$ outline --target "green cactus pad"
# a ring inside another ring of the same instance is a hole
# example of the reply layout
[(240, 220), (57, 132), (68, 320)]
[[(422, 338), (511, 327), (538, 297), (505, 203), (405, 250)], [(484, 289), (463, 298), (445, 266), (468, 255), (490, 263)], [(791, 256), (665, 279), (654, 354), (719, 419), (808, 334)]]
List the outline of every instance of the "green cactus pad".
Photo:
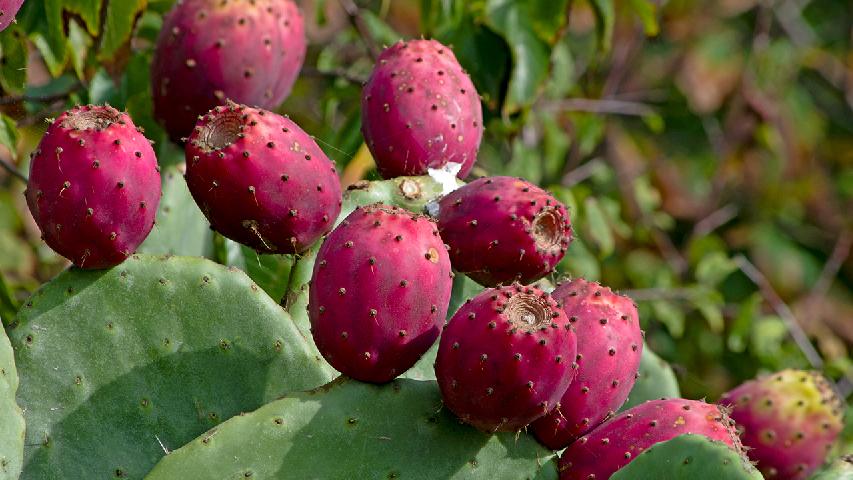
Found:
[(24, 306), (9, 333), (21, 377), (18, 399), (25, 413), (27, 427), (24, 479), (142, 478), (168, 449), (177, 448), (229, 417), (255, 408), (289, 391), (313, 388), (330, 380), (310, 350), (309, 343), (296, 328), (287, 314), (243, 273), (200, 258), (134, 256), (111, 270), (87, 271), (68, 270), (42, 288)]
[(212, 234), (207, 221), (190, 194), (182, 173), (176, 166), (169, 166), (162, 173), (163, 184), (162, 189), (162, 195), (156, 216), (156, 222), (150, 234), (137, 250), (140, 253), (180, 255), (191, 256), (209, 256), (212, 252)]
[(853, 480), (853, 454), (841, 456), (833, 462), (825, 469), (814, 476), (812, 480)]
[(556, 479), (558, 474), (550, 453), (525, 434), (486, 435), (462, 424), (443, 407), (436, 383), (400, 379), (381, 387), (342, 378), (311, 392), (293, 394), (269, 404), (250, 414), (232, 418), (164, 458), (145, 480), (191, 479), (196, 480), (244, 479), (261, 480), (286, 479), (316, 479), (331, 480), (372, 479), (429, 480), (477, 479), (490, 480)]
[(0, 480), (10, 480), (17, 479), (22, 467), (24, 442), (24, 419), (15, 399), (19, 379), (16, 371), (12, 348), (4, 331), (0, 328)]
[(648, 346), (644, 344), (639, 371), (639, 375), (627, 401), (619, 411), (623, 411), (650, 400), (664, 398), (677, 398), (681, 396), (676, 376), (669, 364), (654, 353)]
[(703, 479), (726, 480), (761, 480), (763, 476), (744, 457), (727, 445), (721, 442), (713, 441), (702, 435), (686, 434), (654, 445), (639, 455), (632, 461), (613, 475), (610, 480), (688, 480)]

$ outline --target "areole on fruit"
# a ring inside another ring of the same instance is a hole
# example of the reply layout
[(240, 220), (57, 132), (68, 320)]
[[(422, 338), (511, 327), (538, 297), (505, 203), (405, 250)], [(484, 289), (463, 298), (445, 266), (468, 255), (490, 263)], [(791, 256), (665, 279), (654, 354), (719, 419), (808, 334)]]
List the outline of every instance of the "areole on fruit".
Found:
[(121, 113), (113, 109), (93, 109), (73, 112), (75, 111), (70, 112), (63, 120), (61, 124), (63, 128), (74, 130), (102, 130), (107, 128), (113, 124), (121, 122)]
[(240, 112), (229, 109), (220, 113), (199, 128), (197, 135), (197, 145), (203, 152), (210, 152), (222, 149), (233, 144), (238, 139), (240, 134), (243, 130), (243, 120)]
[(532, 332), (538, 330), (551, 324), (552, 317), (548, 302), (539, 296), (528, 293), (517, 293), (507, 300), (505, 308), (505, 314), (510, 324), (524, 332)]
[(533, 236), (535, 239), (537, 248), (551, 252), (555, 251), (559, 252), (564, 235), (564, 228), (565, 220), (559, 209), (552, 207), (547, 207), (536, 215), (533, 222)]

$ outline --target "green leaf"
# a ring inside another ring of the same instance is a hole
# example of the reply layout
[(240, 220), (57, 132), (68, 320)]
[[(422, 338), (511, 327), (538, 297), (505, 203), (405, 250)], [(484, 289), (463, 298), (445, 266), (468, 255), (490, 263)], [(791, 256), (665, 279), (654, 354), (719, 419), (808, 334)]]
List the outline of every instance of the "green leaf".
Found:
[(19, 93), (24, 90), (26, 83), (26, 72), (28, 59), (27, 40), (23, 30), (18, 26), (12, 25), (0, 34), (0, 55), (2, 55), (2, 62), (0, 62), (0, 84), (7, 93)]
[(383, 20), (374, 13), (366, 9), (361, 9), (361, 17), (364, 23), (374, 40), (381, 45), (392, 45), (400, 40), (404, 37), (397, 32)]
[(113, 0), (108, 3), (100, 49), (98, 56), (101, 60), (111, 59), (118, 49), (128, 41), (132, 32), (135, 22), (137, 18), (146, 6), (146, 0)]
[(724, 280), (730, 274), (738, 269), (737, 265), (724, 252), (712, 252), (700, 260), (696, 268), (696, 278), (701, 283), (712, 287), (717, 285)]
[(0, 144), (9, 150), (13, 159), (17, 157), (18, 147), (18, 143), (20, 139), (20, 135), (15, 120), (4, 114), (0, 113)]
[(621, 407), (620, 411), (624, 411), (647, 401), (662, 398), (677, 398), (681, 396), (677, 378), (671, 366), (651, 350), (648, 345), (644, 343), (638, 376), (625, 404)]
[(717, 292), (706, 288), (698, 287), (693, 290), (693, 294), (690, 298), (691, 303), (696, 307), (708, 323), (710, 330), (715, 333), (721, 333), (724, 328), (724, 321), (722, 313), (722, 309), (724, 301), (721, 295)]
[(93, 41), (89, 34), (80, 26), (76, 20), (72, 19), (69, 23), (68, 44), (69, 50), (71, 57), (72, 65), (78, 78), (82, 80), (86, 74), (85, 70), (88, 53)]
[(669, 301), (663, 300), (658, 300), (651, 303), (655, 318), (660, 322), (666, 326), (672, 337), (679, 338), (683, 336), (685, 327), (685, 317), (683, 311), (675, 304)]
[(551, 47), (556, 41), (556, 35), (565, 23), (565, 7), (568, 0), (554, 0), (546, 2), (531, 0), (486, 0), (485, 23), (505, 39), (510, 48), (513, 58), (513, 67), (503, 109), (504, 115), (510, 115), (532, 104), (547, 80), (550, 66)]
[(593, 9), (595, 16), (600, 47), (605, 52), (609, 52), (611, 48), (613, 34), (615, 23), (615, 12), (613, 0), (589, 0)]
[(648, 0), (628, 0), (628, 6), (633, 12), (638, 15), (643, 25), (646, 36), (656, 36), (659, 32), (659, 27), (656, 16), (656, 4)]
[(593, 197), (588, 197), (584, 203), (584, 217), (587, 239), (593, 243), (597, 249), (599, 258), (605, 258), (612, 254), (615, 246), (615, 242), (612, 230), (607, 221), (605, 214), (598, 201)]
[(233, 418), (165, 457), (145, 480), (252, 478), (269, 480), (282, 479), (358, 479), (457, 480), (461, 479), (478, 480), (558, 479), (553, 453), (538, 445), (532, 437), (523, 433), (485, 434), (461, 423), (443, 406), (436, 382), (399, 379), (385, 385), (372, 385), (342, 378), (311, 392), (291, 394), (251, 413)]

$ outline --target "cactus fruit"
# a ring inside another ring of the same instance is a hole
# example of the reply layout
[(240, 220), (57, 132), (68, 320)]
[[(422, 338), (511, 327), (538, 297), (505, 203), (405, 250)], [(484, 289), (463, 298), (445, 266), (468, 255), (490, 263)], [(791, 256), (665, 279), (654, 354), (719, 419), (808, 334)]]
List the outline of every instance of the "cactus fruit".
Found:
[(627, 400), (621, 407), (620, 411), (624, 411), (647, 401), (665, 398), (680, 398), (681, 394), (677, 378), (673, 369), (668, 363), (653, 352), (645, 343), (642, 348), (642, 355), (639, 367), (639, 373)]
[(577, 335), (577, 374), (555, 410), (533, 424), (534, 434), (541, 443), (555, 450), (564, 448), (573, 440), (591, 430), (607, 418), (613, 415), (626, 400), (634, 384), (642, 354), (643, 338), (636, 307), (631, 299), (614, 293), (611, 289), (579, 278), (559, 285), (551, 294), (561, 305)]
[(454, 269), (465, 274), (482, 285), (492, 286), (514, 282), (531, 283), (551, 272), (564, 255), (572, 239), (572, 230), (568, 210), (549, 193), (526, 181), (510, 177), (488, 177), (476, 180), (452, 192), (440, 201), (437, 218), (442, 237), (451, 247), (450, 254)]
[(12, 347), (4, 331), (0, 327), (0, 480), (13, 480), (17, 479), (22, 467), (23, 458), (25, 425), (22, 412), (15, 400), (19, 379), (14, 360)]
[(0, 31), (5, 30), (15, 19), (15, 17), (25, 0), (0, 0)]
[(325, 240), (317, 256), (309, 294), (309, 312), (313, 337), (319, 350), (330, 364), (343, 373), (358, 380), (376, 383), (387, 382), (409, 369), (437, 339), (444, 322), (452, 287), (452, 275), (449, 258), (433, 221), (427, 217), (381, 203), (355, 209)]
[(544, 415), (556, 406), (575, 374), (576, 337), (568, 319), (550, 295), (534, 287), (516, 285), (486, 290), (462, 306), (450, 321), (442, 334), (435, 368), (445, 405), (462, 420), (483, 431), (517, 431)]
[(586, 435), (581, 437), (564, 450), (559, 463), (561, 480), (579, 480), (608, 479), (615, 472), (629, 463), (641, 453), (653, 445), (687, 433), (703, 435), (712, 440), (720, 441), (740, 452), (742, 448), (734, 424), (720, 407), (716, 405), (686, 399), (670, 399), (649, 401), (613, 417)]
[(289, 94), (302, 66), (307, 48), (302, 15), (293, 0), (182, 0), (165, 16), (151, 68), (151, 79), (155, 115), (164, 125), (172, 140), (177, 141), (190, 134), (198, 116), (229, 99), (238, 102), (270, 109), (279, 105)]
[(475, 163), (483, 132), (482, 109), (477, 91), (468, 76), (459, 64), (451, 49), (434, 40), (413, 40), (406, 42), (399, 42), (383, 51), (362, 93), (362, 131), (381, 175), (386, 178), (408, 175), (424, 175), (429, 168), (440, 168), (449, 163), (462, 164), (458, 176), (464, 179)]
[(229, 102), (227, 106), (218, 106), (200, 119), (186, 146), (187, 173), (186, 178), (190, 191), (215, 230), (262, 253), (300, 253), (331, 229), (341, 206), (341, 187), (333, 164), (309, 135), (288, 118), (266, 111)]
[(702, 435), (684, 434), (663, 442), (658, 443), (645, 450), (635, 459), (612, 475), (610, 480), (688, 480), (703, 479), (726, 480), (763, 480), (764, 478), (742, 453), (724, 443), (710, 439)]
[(64, 113), (50, 125), (33, 155), (26, 197), (31, 212), (41, 230), (43, 239), (50, 247), (82, 268), (99, 269), (117, 265), (134, 252), (147, 236), (153, 226), (161, 194), (159, 167), (151, 144), (137, 129), (128, 115), (108, 106), (90, 106), (77, 106)]
[(719, 403), (732, 408), (731, 416), (743, 432), (742, 439), (750, 457), (767, 478), (784, 480), (805, 479), (821, 465), (842, 429), (842, 402), (825, 378), (818, 373), (795, 370), (785, 370), (749, 381), (724, 394)]
[(17, 398), (27, 422), (24, 480), (103, 478), (140, 480), (169, 449), (175, 449), (233, 415), (252, 410), (289, 392), (318, 387), (333, 378), (321, 370), (321, 360), (314, 357), (305, 338), (298, 332), (287, 314), (243, 273), (200, 258), (136, 255), (114, 269), (95, 272), (75, 269), (64, 272), (32, 295), (8, 330), (21, 380)]
[(443, 408), (435, 382), (398, 379), (387, 385), (369, 385), (343, 377), (314, 391), (290, 394), (253, 412), (232, 418), (163, 458), (145, 480), (191, 479), (196, 480), (247, 479), (282, 480), (301, 479), (516, 480), (523, 479), (556, 480), (557, 474), (552, 455), (526, 435), (505, 434), (487, 435), (459, 423)]

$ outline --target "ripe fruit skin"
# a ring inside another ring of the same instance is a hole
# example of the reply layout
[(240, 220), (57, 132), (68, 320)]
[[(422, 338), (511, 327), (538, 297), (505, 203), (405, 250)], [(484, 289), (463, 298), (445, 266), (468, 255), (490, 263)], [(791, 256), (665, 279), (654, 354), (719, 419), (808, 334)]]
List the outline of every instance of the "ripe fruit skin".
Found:
[(577, 374), (555, 410), (533, 424), (533, 430), (536, 437), (543, 445), (555, 450), (564, 448), (576, 438), (590, 431), (607, 418), (614, 415), (626, 400), (635, 382), (642, 354), (643, 338), (636, 307), (631, 299), (614, 293), (610, 288), (580, 278), (559, 285), (551, 294), (562, 306), (576, 332), (578, 351), (577, 359), (578, 367)]
[(49, 246), (81, 268), (100, 269), (117, 265), (134, 252), (147, 236), (153, 226), (161, 194), (159, 167), (151, 144), (137, 129), (128, 115), (108, 106), (76, 106), (64, 113), (49, 126), (32, 158), (26, 197), (30, 210), (40, 229), (44, 240)]
[(0, 31), (5, 30), (15, 19), (17, 13), (25, 0), (0, 0)]
[(531, 283), (550, 273), (563, 257), (572, 239), (572, 229), (567, 208), (549, 193), (526, 181), (511, 177), (499, 176), (478, 179), (452, 192), (439, 202), (438, 223), (442, 237), (450, 246), (451, 260), (455, 270), (462, 272), (482, 285), (493, 286), (514, 282)]
[(180, 0), (165, 17), (152, 64), (151, 75), (155, 116), (165, 127), (174, 142), (189, 135), (198, 117), (215, 106), (225, 104), (226, 99), (267, 109), (275, 108), (288, 96), (303, 64), (306, 48), (303, 18), (296, 4), (291, 0)]
[(267, 111), (230, 103), (226, 106), (216, 107), (200, 119), (186, 146), (186, 179), (191, 193), (214, 229), (229, 238), (249, 246), (260, 252), (289, 254), (302, 252), (331, 229), (341, 207), (341, 188), (334, 166), (310, 136), (288, 118)]
[(517, 285), (485, 290), (462, 306), (452, 318), (442, 334), (437, 355), (436, 375), (445, 405), (462, 420), (485, 432), (517, 431), (544, 415), (556, 405), (575, 375), (576, 336), (566, 316), (551, 296), (535, 287)]
[(433, 221), (427, 217), (382, 204), (374, 204), (354, 210), (325, 240), (318, 254), (309, 291), (309, 315), (314, 339), (320, 352), (331, 365), (344, 374), (361, 381), (376, 383), (388, 382), (412, 367), (437, 339), (448, 308), (452, 285), (452, 274), (448, 256)]
[(559, 460), (560, 480), (579, 480), (608, 479), (615, 472), (630, 462), (646, 449), (657, 443), (688, 433), (703, 435), (713, 440), (722, 441), (737, 451), (743, 452), (732, 420), (716, 405), (686, 399), (666, 399), (649, 401), (626, 411), (609, 420), (568, 446)]
[(795, 370), (784, 370), (777, 373), (749, 381), (724, 394), (719, 403), (732, 408), (731, 416), (743, 432), (742, 439), (751, 460), (756, 461), (758, 469), (769, 479), (792, 480), (806, 479), (823, 463), (842, 429), (843, 402), (835, 393), (826, 379), (818, 373)]
[(434, 40), (413, 40), (406, 42), (399, 42), (383, 51), (362, 93), (362, 131), (380, 174), (385, 178), (426, 174), (428, 168), (441, 168), (449, 162), (462, 163), (458, 178), (465, 178), (475, 163), (483, 132), (481, 102), (473, 83), (459, 64), (451, 49)]

